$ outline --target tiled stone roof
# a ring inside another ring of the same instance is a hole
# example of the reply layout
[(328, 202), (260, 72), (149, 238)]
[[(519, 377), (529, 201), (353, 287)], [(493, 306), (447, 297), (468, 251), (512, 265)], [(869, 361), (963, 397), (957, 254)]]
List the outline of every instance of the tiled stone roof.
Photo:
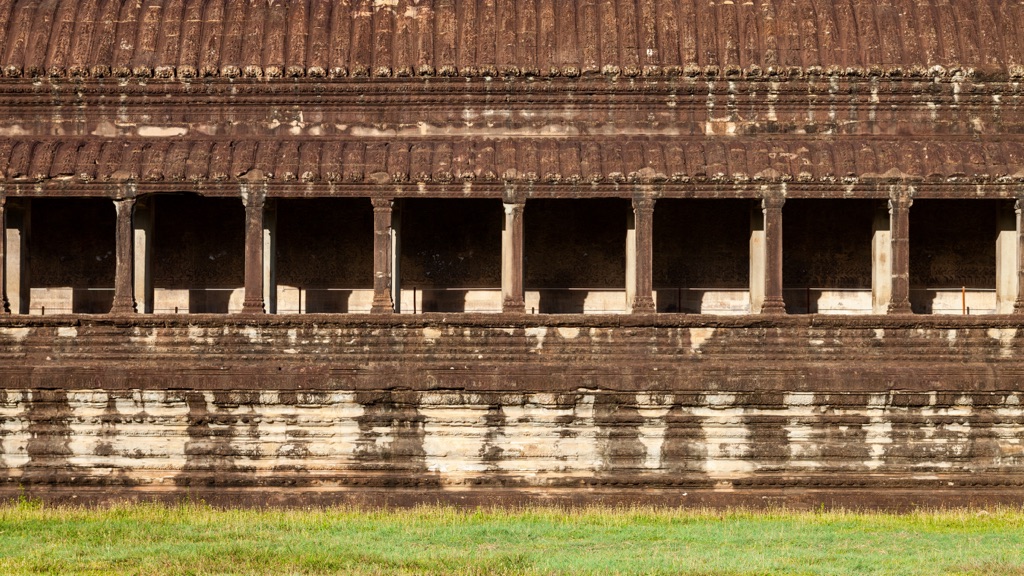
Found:
[(147, 182), (228, 181), (243, 178), (287, 182), (358, 183), (364, 184), (481, 182), (594, 183), (645, 183), (703, 181), (753, 182), (782, 180), (835, 182), (851, 179), (1024, 182), (1024, 151), (1017, 141), (992, 140), (965, 146), (959, 141), (867, 140), (856, 142), (815, 138), (674, 140), (663, 138), (581, 140), (551, 139), (515, 139), (367, 141), (285, 140), (76, 140), (0, 140), (0, 181), (21, 182), (62, 179), (80, 182), (128, 181)]
[(1024, 75), (1024, 2), (1018, 0), (285, 0), (0, 0), (0, 67), (7, 76), (303, 77), (474, 76), (530, 75), (551, 76), (608, 75), (634, 76), (799, 73), (922, 75), (970, 72), (997, 77)]

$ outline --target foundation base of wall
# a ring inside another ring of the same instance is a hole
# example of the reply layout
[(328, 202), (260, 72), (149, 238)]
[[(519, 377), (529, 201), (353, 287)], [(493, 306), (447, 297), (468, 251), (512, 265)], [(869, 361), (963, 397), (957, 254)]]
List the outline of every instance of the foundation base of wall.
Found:
[(510, 504), (836, 507), (906, 509), (922, 506), (1015, 505), (1024, 501), (1024, 340), (1020, 316), (958, 317), (819, 316), (781, 317), (464, 315), (250, 317), (137, 315), (129, 317), (0, 317), (0, 497), (88, 503), (123, 499), (198, 500), (220, 504), (282, 505), (345, 504), (367, 506), (436, 503), (466, 506)]
[(677, 490), (630, 489), (578, 490), (572, 489), (533, 491), (482, 489), (467, 491), (454, 491), (411, 489), (369, 489), (338, 491), (286, 488), (277, 490), (204, 488), (181, 491), (156, 491), (119, 488), (97, 488), (34, 486), (26, 488), (0, 489), (0, 501), (7, 502), (26, 498), (54, 505), (94, 506), (131, 502), (155, 502), (169, 504), (193, 503), (216, 506), (304, 508), (338, 506), (372, 509), (383, 507), (399, 508), (432, 505), (477, 508), (540, 506), (561, 507), (601, 506), (614, 507), (642, 506), (696, 508), (727, 508), (817, 510), (826, 509), (871, 510), (901, 512), (932, 508), (972, 508), (1006, 506), (1018, 507), (1024, 499), (1024, 489), (1006, 489), (895, 490), (891, 489), (801, 490), (771, 489), (737, 490), (692, 489)]

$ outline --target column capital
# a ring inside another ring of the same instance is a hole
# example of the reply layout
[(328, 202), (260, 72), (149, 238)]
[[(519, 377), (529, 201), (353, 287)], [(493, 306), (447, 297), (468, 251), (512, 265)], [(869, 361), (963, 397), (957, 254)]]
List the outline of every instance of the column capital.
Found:
[(656, 199), (650, 196), (636, 196), (631, 199), (633, 211), (638, 214), (643, 213), (648, 215), (653, 213), (656, 201)]
[(114, 185), (115, 191), (113, 199), (116, 202), (122, 200), (135, 199), (137, 195), (137, 184), (132, 181), (123, 181)]
[(903, 185), (894, 185), (889, 188), (889, 205), (891, 210), (893, 206), (909, 208), (913, 203), (914, 196), (916, 192), (915, 188), (913, 186)]
[(375, 212), (389, 211), (393, 208), (394, 204), (394, 198), (388, 197), (371, 197), (371, 201), (373, 208)]
[(781, 210), (786, 202), (786, 197), (781, 193), (775, 193), (766, 195), (761, 198), (761, 208), (766, 211), (771, 210)]
[(502, 202), (506, 204), (524, 204), (526, 200), (526, 194), (513, 185), (506, 185), (502, 192)]
[(902, 196), (892, 197), (888, 200), (888, 208), (891, 214), (896, 211), (907, 210), (913, 205), (913, 197), (908, 195), (900, 195)]
[(266, 202), (266, 192), (264, 186), (251, 186), (243, 183), (240, 194), (243, 205), (247, 208), (259, 209), (263, 208)]
[(525, 208), (525, 202), (503, 202), (504, 211), (506, 215), (518, 215), (522, 214)]
[(123, 210), (131, 210), (134, 206), (136, 202), (136, 197), (125, 197), (123, 198), (116, 198), (113, 200), (116, 212), (120, 215)]

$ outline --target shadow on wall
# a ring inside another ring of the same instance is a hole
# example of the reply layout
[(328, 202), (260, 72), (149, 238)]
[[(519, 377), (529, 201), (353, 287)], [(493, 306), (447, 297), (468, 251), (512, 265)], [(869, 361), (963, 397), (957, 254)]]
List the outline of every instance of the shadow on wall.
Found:
[(349, 313), (349, 300), (353, 293), (353, 290), (347, 290), (309, 289), (305, 291), (306, 302), (305, 307), (306, 313)]
[(114, 293), (113, 289), (74, 289), (72, 292), (72, 312), (83, 314), (105, 314), (109, 312), (112, 306)]
[(580, 314), (584, 313), (585, 302), (589, 293), (584, 290), (539, 290), (538, 312), (544, 314)]
[(189, 290), (189, 312), (196, 313), (228, 314), (229, 310), (229, 303), (232, 292), (231, 290), (209, 290), (198, 289), (194, 290)]
[(425, 293), (422, 302), (422, 312), (441, 312), (460, 313), (466, 311), (466, 302), (469, 290), (455, 290), (450, 289), (431, 293)]

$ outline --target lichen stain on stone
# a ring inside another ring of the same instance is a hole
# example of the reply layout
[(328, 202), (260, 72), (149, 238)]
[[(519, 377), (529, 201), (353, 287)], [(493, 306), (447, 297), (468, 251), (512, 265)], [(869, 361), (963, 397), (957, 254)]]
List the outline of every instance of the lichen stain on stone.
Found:
[(716, 330), (714, 327), (697, 327), (695, 328), (689, 328), (690, 344), (690, 349), (695, 353), (699, 353), (703, 344), (709, 340), (714, 334)]
[(559, 336), (563, 339), (570, 340), (574, 339), (578, 337), (580, 333), (580, 329), (573, 327), (558, 327), (556, 330)]
[(17, 343), (23, 342), (30, 334), (33, 329), (25, 327), (21, 327), (19, 328), (4, 328), (0, 329), (0, 335), (4, 336), (9, 339)]

